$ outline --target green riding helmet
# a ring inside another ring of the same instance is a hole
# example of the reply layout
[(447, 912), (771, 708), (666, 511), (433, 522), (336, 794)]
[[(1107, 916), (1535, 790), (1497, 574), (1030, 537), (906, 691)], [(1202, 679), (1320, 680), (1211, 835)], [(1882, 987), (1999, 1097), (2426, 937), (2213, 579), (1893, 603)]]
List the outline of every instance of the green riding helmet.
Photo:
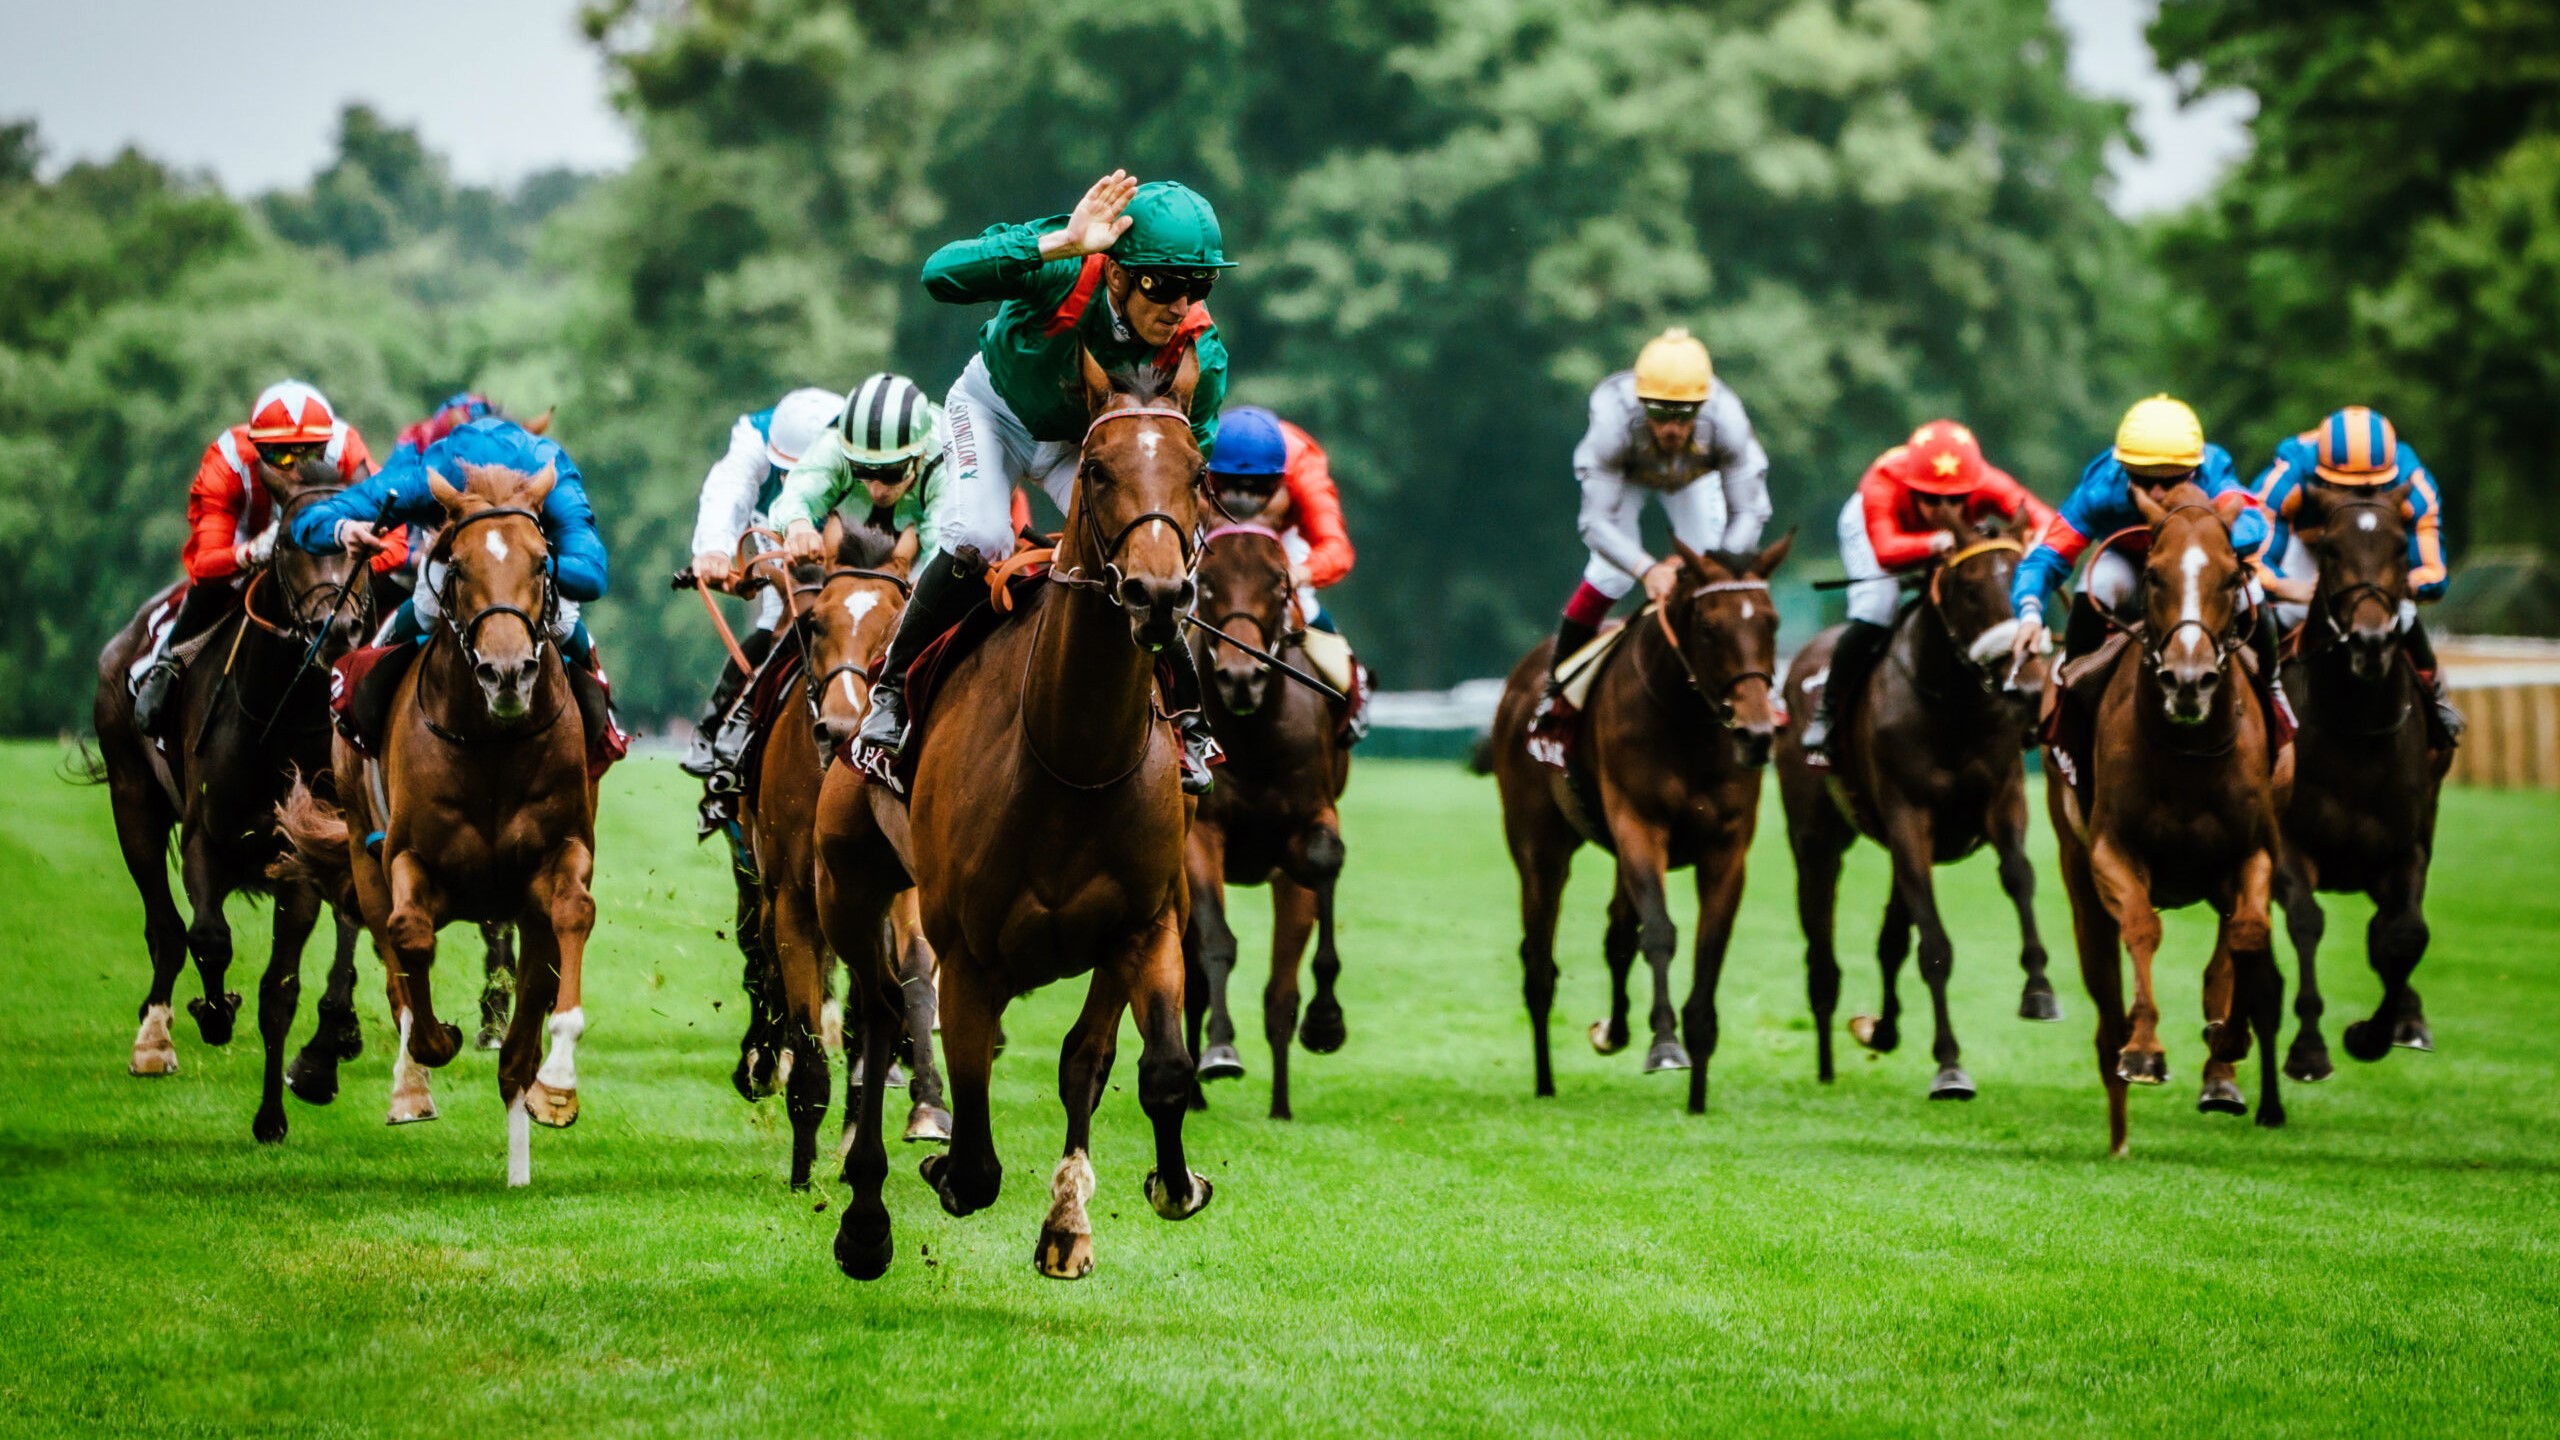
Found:
[(1157, 181), (1141, 184), (1123, 212), (1134, 222), (1109, 252), (1112, 259), (1123, 266), (1201, 269), (1230, 268), (1235, 264), (1223, 255), (1221, 229), (1215, 211), (1206, 198), (1179, 182)]

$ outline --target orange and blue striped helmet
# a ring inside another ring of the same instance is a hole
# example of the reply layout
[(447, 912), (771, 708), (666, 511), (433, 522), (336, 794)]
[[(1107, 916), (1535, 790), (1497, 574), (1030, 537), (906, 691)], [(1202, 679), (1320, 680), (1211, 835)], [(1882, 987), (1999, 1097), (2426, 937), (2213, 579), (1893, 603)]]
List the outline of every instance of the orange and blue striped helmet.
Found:
[(2315, 444), (2317, 474), (2324, 480), (2343, 485), (2371, 486), (2389, 483), (2397, 478), (2399, 467), (2396, 433), (2390, 421), (2379, 412), (2364, 406), (2347, 406), (2330, 415), (2319, 428)]

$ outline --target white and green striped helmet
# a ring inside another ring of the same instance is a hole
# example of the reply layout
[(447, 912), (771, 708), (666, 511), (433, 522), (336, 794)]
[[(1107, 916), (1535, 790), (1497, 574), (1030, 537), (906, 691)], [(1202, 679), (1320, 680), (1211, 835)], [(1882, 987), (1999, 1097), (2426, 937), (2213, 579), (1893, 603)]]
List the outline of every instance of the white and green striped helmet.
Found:
[(930, 403), (920, 388), (905, 376), (883, 372), (865, 378), (847, 395), (843, 413), (837, 422), (843, 453), (854, 465), (882, 468), (921, 457), (931, 440)]

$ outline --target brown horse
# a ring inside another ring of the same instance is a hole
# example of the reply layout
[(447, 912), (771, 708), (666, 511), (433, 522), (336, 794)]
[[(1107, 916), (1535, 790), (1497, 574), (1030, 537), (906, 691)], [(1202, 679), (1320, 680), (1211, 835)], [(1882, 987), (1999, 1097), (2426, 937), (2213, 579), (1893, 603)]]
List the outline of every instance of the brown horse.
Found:
[(385, 965), (389, 1005), (399, 1031), (388, 1120), (394, 1125), (435, 1118), (425, 1070), (447, 1064), (461, 1047), (461, 1031), (438, 1017), (431, 990), (438, 931), (448, 920), (513, 921), (518, 933), (518, 990), (499, 1062), (500, 1093), (507, 1110), (509, 1185), (530, 1183), (529, 1122), (564, 1128), (579, 1116), (573, 1053), (584, 1028), (580, 974), (596, 908), (589, 893), (596, 799), (579, 708), (556, 645), (547, 639), (554, 599), (539, 514), (555, 476), (467, 466), (461, 490), (431, 474), (430, 488), (448, 513), (435, 552), (447, 567), (441, 624), (397, 686), (375, 760), (340, 736), (332, 757), (343, 814), (298, 785), (280, 812), (301, 864), (352, 890)]
[[(1345, 857), (1336, 805), (1346, 785), (1350, 757), (1337, 738), (1337, 718), (1323, 695), (1281, 677), (1263, 661), (1196, 629), (1191, 641), (1207, 686), (1207, 711), (1227, 758), (1214, 791), (1199, 801), (1185, 852), (1192, 920), (1185, 934), (1187, 1031), (1201, 1081), (1242, 1076), (1226, 989), (1237, 960), (1237, 940), (1226, 919), (1224, 885), (1269, 882), (1274, 910), (1271, 973), (1263, 997), (1264, 1030), (1274, 1056), (1270, 1117), (1291, 1119), (1287, 1065), (1293, 1033), (1318, 1055), (1339, 1050), (1347, 1035), (1335, 989), (1340, 966), (1334, 935), (1334, 891)], [(1228, 525), (1211, 532), (1201, 551), (1199, 603), (1211, 624), (1241, 643), (1284, 655), (1298, 646), (1288, 559), (1277, 533), (1256, 525)], [(1316, 994), (1300, 1029), (1299, 963), (1313, 931)]]
[(2293, 788), (2282, 817), (2284, 845), (2274, 885), (2298, 959), (2297, 1032), (2283, 1068), (2291, 1079), (2316, 1082), (2332, 1072), (2319, 1026), (2323, 1005), (2316, 978), (2316, 953), (2326, 924), (2316, 891), (2363, 891), (2377, 906), (2367, 932), (2368, 962), (2383, 981), (2384, 993), (2372, 1017), (2348, 1024), (2342, 1036), (2349, 1055), (2366, 1062), (2383, 1059), (2394, 1044), (2425, 1051), (2433, 1047), (2420, 1000), (2408, 982), (2430, 939), (2422, 908), (2441, 786), (2453, 754), (2431, 748), (2425, 719), (2429, 697), (2401, 647), (2398, 616), (2409, 595), (2404, 485), (2367, 498), (2314, 486), (2304, 490), (2294, 526), (2317, 560), (2319, 575), (2294, 662), (2284, 674), (2298, 717)]
[[(898, 974), (885, 950), (883, 917), (900, 890), (919, 885), (925, 931), (939, 955), (944, 1047), (955, 1121), (951, 1149), (921, 1166), (949, 1213), (965, 1216), (994, 1202), (1002, 1179), (987, 1102), (1001, 1013), (1014, 996), (1090, 970), (1086, 1003), (1061, 1052), (1060, 1094), (1068, 1125), (1034, 1262), (1044, 1275), (1076, 1279), (1092, 1269), (1090, 1119), (1106, 1090), (1123, 1010), (1134, 1007), (1142, 1042), (1138, 1094), (1156, 1135), (1156, 1163), (1143, 1188), (1159, 1216), (1183, 1220), (1210, 1203), (1211, 1184), (1187, 1166), (1182, 1131), (1193, 1078), (1185, 1042), (1181, 937), (1188, 917), (1182, 855), (1188, 807), (1179, 787), (1175, 734), (1156, 714), (1155, 652), (1181, 641), (1181, 620), (1191, 607), (1203, 461), (1188, 420), (1197, 363), (1186, 353), (1178, 371), (1111, 380), (1087, 357), (1083, 464), (1049, 579), (1017, 617), (944, 671), (916, 760), (911, 806), (842, 764), (830, 770), (819, 805), (820, 908), (828, 939), (849, 962), (863, 1016), (866, 1073), (885, 1074), (899, 1015)], [(856, 1190), (834, 1243), (837, 1262), (854, 1278), (877, 1278), (892, 1258), (879, 1086), (865, 1087), (845, 1174)]]
[[(1531, 1024), (1536, 1095), (1555, 1094), (1547, 1031), (1557, 976), (1553, 938), (1572, 856), (1587, 839), (1615, 852), (1618, 872), (1604, 945), (1612, 982), (1612, 1017), (1590, 1028), (1595, 1050), (1613, 1054), (1628, 1042), (1629, 972), (1639, 950), (1654, 976), (1647, 1072), (1688, 1069), (1688, 1111), (1705, 1110), (1707, 1069), (1719, 1039), (1715, 994), (1742, 889), (1747, 853), (1756, 828), (1761, 779), (1776, 731), (1773, 679), (1778, 618), (1766, 582), (1791, 547), (1792, 535), (1753, 555), (1680, 551), (1685, 565), (1668, 600), (1636, 616), (1582, 709), (1580, 751), (1596, 813), (1573, 794), (1575, 783), (1529, 756), (1522, 739), (1550, 672), (1547, 643), (1532, 651), (1510, 674), (1490, 739), (1491, 764), (1501, 791), (1506, 836), (1522, 890), (1524, 993)], [(1677, 939), (1665, 899), (1665, 872), (1693, 865), (1699, 901), (1693, 982), (1676, 1031), (1669, 976)]]
[(2000, 882), (2019, 918), (2025, 979), (2018, 1014), (2033, 1021), (2060, 1018), (2033, 909), (2034, 872), (2026, 851), (2027, 811), (2022, 753), (2045, 676), (2041, 659), (2013, 669), (2009, 646), (2017, 626), (2007, 591), (2023, 546), (2006, 533), (1959, 528), (1947, 557), (1928, 572), (1923, 596), (1900, 615), (1883, 664), (1840, 716), (1828, 768), (1811, 765), (1801, 739), (1839, 631), (1821, 633), (1791, 661), (1786, 689), (1792, 721), (1777, 743), (1777, 766), (1797, 875), (1797, 909), (1807, 946), (1808, 993), (1815, 1021), (1819, 1080), (1835, 1078), (1831, 1026), (1841, 978), (1832, 940), (1843, 855), (1862, 833), (1885, 847), (1892, 857), (1892, 884), (1877, 948), (1884, 990), (1880, 1017), (1853, 1016), (1851, 1035), (1871, 1050), (1888, 1053), (1899, 1045), (1899, 973), (1917, 927), (1921, 976), (1930, 990), (1934, 1022), (1932, 1100), (1971, 1100), (1976, 1092), (1952, 1030), (1946, 998), (1954, 951), (1936, 903), (1932, 867), (1962, 859), (1988, 843), (1997, 851)]
[[(2278, 837), (2268, 722), (2240, 659), (2252, 626), (2246, 571), (2232, 546), (2225, 513), (2189, 482), (2156, 501), (2139, 485), (2131, 493), (2152, 529), (2136, 641), (2112, 668), (2097, 708), (2087, 813), (2063, 765), (2047, 749), (2048, 801), (2073, 914), (2082, 974), (2097, 1014), (2096, 1056), (2108, 1099), (2111, 1150), (2127, 1150), (2126, 1086), (2161, 1084), (2168, 1078), (2151, 975), (2163, 934), (2158, 910), (2207, 901), (2220, 917), (2216, 945), (2206, 976), (2204, 1006), (2210, 1052), (2198, 1108), (2220, 1113), (2247, 1113), (2232, 1076), (2255, 1028), (2262, 1052), (2261, 1126), (2284, 1123), (2274, 1048), (2283, 983), (2273, 964), (2268, 905)], [(2124, 1001), (2118, 940), (2132, 955), (2135, 994), (2129, 1015)], [(2247, 1023), (2232, 1023), (2235, 1004)]]
[[(142, 901), (153, 974), (128, 1066), (137, 1077), (174, 1074), (179, 1064), (170, 1024), (173, 986), (191, 951), (205, 993), (188, 1005), (205, 1044), (228, 1045), (242, 998), (225, 987), (234, 946), (223, 903), (234, 892), (271, 894), (275, 903), (269, 959), (260, 981), (258, 1017), (266, 1058), (262, 1099), (251, 1128), (260, 1142), (280, 1142), (289, 1128), (281, 1096), (289, 1080), (283, 1047), (300, 1005), (300, 956), (325, 897), (307, 881), (273, 881), (266, 872), (282, 848), (272, 815), (297, 766), (316, 768), (329, 750), (329, 665), (362, 639), (370, 616), (370, 587), (358, 561), (345, 556), (318, 556), (279, 542), (270, 561), (249, 573), (239, 608), (209, 631), (162, 726), (167, 740), (157, 745), (136, 723), (126, 674), (146, 645), (149, 607), (115, 635), (100, 657), (94, 711), (101, 757), (88, 776), (108, 785), (121, 849)], [(295, 1065), (292, 1082), (304, 1099), (324, 1103), (334, 1092), (334, 1063), (362, 1047), (351, 1008), (327, 1014), (308, 1049), (327, 1064)], [(296, 509), (343, 489), (335, 468), (318, 462), (289, 476), (261, 460), (256, 475), (276, 509), (280, 535)], [(167, 865), (172, 827), (193, 922), (182, 924), (171, 896)], [(342, 912), (337, 937), (340, 961), (351, 958), (356, 927)]]
[[(793, 1128), (791, 1185), (806, 1189), (828, 1103), (830, 1077), (822, 1034), (828, 975), (834, 959), (818, 922), (815, 827), (819, 793), (830, 756), (856, 733), (868, 709), (871, 665), (885, 648), (906, 599), (916, 548), (915, 531), (893, 536), (831, 518), (824, 535), (833, 564), (789, 568), (790, 621), (776, 643), (798, 656), (800, 705), (777, 705), (752, 749), (759, 779), (739, 811), (755, 870), (758, 921), (769, 987), (778, 991), (786, 1104)], [(889, 916), (904, 1002), (900, 1019), (911, 1069), (913, 1102), (904, 1137), (910, 1141), (947, 1140), (950, 1124), (933, 1055), (933, 953), (921, 938), (912, 891), (892, 905)], [(859, 1081), (848, 1073), (847, 1115), (859, 1110)], [(779, 557), (755, 557), (757, 570), (784, 568)]]

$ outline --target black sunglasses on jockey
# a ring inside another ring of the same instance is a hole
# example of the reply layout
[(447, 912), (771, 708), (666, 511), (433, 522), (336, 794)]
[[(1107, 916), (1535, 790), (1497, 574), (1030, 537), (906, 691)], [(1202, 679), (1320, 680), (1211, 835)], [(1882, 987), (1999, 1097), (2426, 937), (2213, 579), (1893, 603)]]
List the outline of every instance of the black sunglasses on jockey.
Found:
[(1161, 304), (1177, 303), (1186, 299), (1204, 300), (1210, 295), (1216, 280), (1217, 271), (1147, 267), (1129, 267), (1138, 292), (1150, 301)]
[(911, 458), (877, 465), (850, 463), (849, 468), (852, 476), (856, 481), (870, 485), (891, 486), (903, 484), (913, 478), (918, 468), (918, 460)]
[(318, 443), (284, 444), (269, 443), (258, 447), (259, 457), (278, 470), (291, 472), (303, 463), (317, 458), (322, 448)]
[(1657, 423), (1683, 423), (1695, 421), (1701, 407), (1701, 402), (1647, 400), (1641, 403), (1646, 419)]

